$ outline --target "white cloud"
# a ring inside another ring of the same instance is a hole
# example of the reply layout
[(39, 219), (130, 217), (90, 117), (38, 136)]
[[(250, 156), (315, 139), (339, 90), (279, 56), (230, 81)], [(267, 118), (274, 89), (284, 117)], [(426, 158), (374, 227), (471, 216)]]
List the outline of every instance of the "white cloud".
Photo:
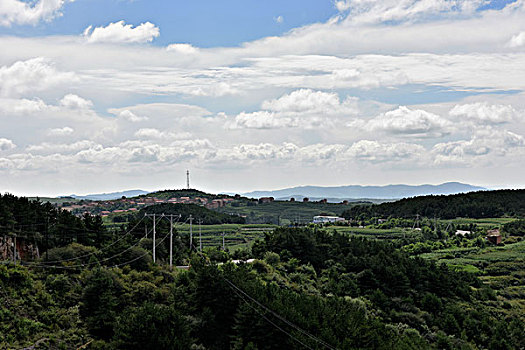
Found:
[(188, 139), (192, 137), (192, 134), (187, 132), (181, 132), (179, 133), (167, 131), (161, 131), (157, 129), (153, 128), (142, 128), (135, 132), (134, 136), (138, 138), (147, 139), (160, 139), (177, 140)]
[(310, 89), (300, 89), (285, 95), (277, 99), (264, 101), (261, 106), (264, 109), (279, 112), (290, 112), (294, 113), (313, 112), (321, 112), (332, 113), (339, 110), (341, 107), (339, 96), (335, 93), (328, 93), (320, 91), (313, 91)]
[(124, 120), (134, 123), (145, 121), (149, 120), (149, 118), (145, 116), (139, 116), (132, 112), (128, 110), (121, 110), (117, 115), (118, 118)]
[(2, 0), (0, 3), (0, 26), (6, 26), (8, 27), (14, 24), (23, 25), (34, 25), (42, 20), (49, 21), (56, 17), (61, 15), (60, 11), (67, 2), (71, 2), (74, 0), (44, 0), (34, 1), (29, 3), (18, 0)]
[(490, 125), (493, 124), (499, 124), (508, 123), (519, 118), (521, 116), (523, 116), (523, 112), (519, 112), (510, 105), (499, 105), (489, 104), (485, 102), (460, 105), (456, 105), (454, 108), (450, 110), (449, 114), (454, 117), (463, 118), (473, 121), (478, 125), (481, 123)]
[(343, 1), (338, 1), (334, 4), (338, 10), (342, 12), (350, 10), (346, 20), (355, 23), (374, 23), (396, 21), (400, 21), (405, 22), (423, 18), (434, 17), (443, 17), (452, 16), (460, 14), (467, 15), (473, 14), (479, 7), (485, 4), (485, 0), (407, 0), (403, 1), (389, 0), (347, 0)]
[(397, 134), (410, 135), (418, 137), (441, 137), (446, 134), (450, 133), (452, 127), (452, 123), (438, 115), (422, 110), (412, 110), (405, 106), (400, 106), (397, 109), (383, 113), (373, 119), (366, 121), (359, 119), (349, 123), (349, 127), (360, 127), (371, 132), (378, 131), (393, 134)]
[(118, 22), (108, 24), (106, 27), (97, 27), (93, 29), (90, 25), (84, 32), (82, 36), (86, 37), (89, 43), (144, 43), (154, 41), (152, 40), (160, 35), (160, 29), (148, 21), (135, 27), (130, 24), (126, 24), (123, 20)]
[(476, 165), (481, 165), (475, 163), (480, 161), (489, 162), (496, 160), (510, 153), (511, 154), (518, 149), (523, 149), (525, 146), (525, 138), (521, 135), (505, 130), (480, 130), (469, 140), (462, 140), (436, 144), (432, 150), (434, 157), (434, 161), (437, 165), (451, 163), (451, 164)]
[(74, 94), (67, 94), (59, 102), (61, 106), (71, 109), (89, 109), (93, 107), (93, 103), (92, 102)]
[(226, 124), (226, 127), (232, 129), (241, 129), (245, 128), (258, 129), (264, 129), (285, 128), (296, 127), (299, 125), (299, 121), (295, 118), (280, 116), (273, 112), (263, 111), (259, 111), (255, 112), (249, 113), (242, 112), (236, 116), (233, 122)]
[(30, 100), (28, 99), (0, 99), (0, 116), (11, 116), (28, 115), (34, 113), (40, 112), (46, 110), (49, 106), (43, 101), (39, 99)]
[(525, 31), (523, 31), (518, 34), (514, 35), (511, 39), (506, 45), (512, 48), (520, 47), (525, 45)]
[(199, 52), (199, 49), (195, 47), (190, 44), (184, 43), (174, 43), (176, 44), (171, 44), (167, 46), (166, 50), (169, 52), (173, 52), (185, 55), (191, 55), (195, 54)]
[(62, 136), (66, 136), (70, 135), (74, 133), (74, 129), (66, 126), (66, 127), (61, 128), (57, 128), (49, 129), (47, 133), (50, 136), (58, 136), (58, 137)]
[(424, 147), (418, 144), (400, 143), (383, 143), (371, 140), (361, 140), (352, 144), (347, 151), (347, 154), (358, 160), (374, 163), (389, 162), (394, 162), (420, 158), (426, 151)]
[(23, 61), (18, 61), (10, 66), (4, 66), (0, 67), (0, 96), (17, 96), (29, 92), (46, 90), (61, 84), (76, 82), (78, 78), (72, 73), (58, 71), (49, 60), (39, 57)]
[(343, 12), (347, 11), (351, 6), (351, 1), (343, 0), (339, 0), (341, 1), (335, 1), (334, 4), (335, 7), (338, 11)]
[(262, 101), (261, 107), (265, 110), (249, 113), (243, 112), (238, 114), (234, 120), (226, 123), (226, 127), (232, 129), (240, 129), (244, 128), (255, 129), (269, 129), (303, 127), (301, 128), (328, 127), (332, 126), (338, 117), (346, 117), (350, 115), (354, 115), (358, 113), (357, 99), (350, 97), (341, 102), (337, 93), (330, 93), (308, 89), (300, 89), (284, 95), (276, 99)]
[(275, 22), (279, 24), (283, 23), (284, 19), (283, 16), (280, 15), (274, 18), (274, 20)]
[(4, 138), (0, 138), (0, 151), (5, 151), (10, 150), (16, 148), (16, 145), (11, 140)]
[(82, 140), (73, 143), (61, 144), (50, 143), (46, 142), (36, 145), (31, 145), (26, 147), (26, 151), (31, 153), (54, 154), (52, 153), (69, 154), (73, 154), (83, 150), (90, 149), (102, 149), (102, 145), (101, 145), (90, 140)]

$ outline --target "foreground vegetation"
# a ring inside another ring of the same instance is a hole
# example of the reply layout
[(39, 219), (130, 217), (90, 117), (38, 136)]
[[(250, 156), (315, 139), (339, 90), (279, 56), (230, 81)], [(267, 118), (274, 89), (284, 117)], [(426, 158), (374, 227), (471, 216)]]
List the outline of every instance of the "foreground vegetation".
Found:
[[(222, 224), (201, 226), (204, 252), (196, 252), (197, 243), (190, 252), (188, 224), (175, 226), (173, 245), (174, 265), (187, 265), (189, 269), (169, 269), (169, 221), (161, 218), (156, 225), (156, 264), (152, 263), (151, 218), (138, 217), (112, 232), (99, 219), (88, 215), (78, 218), (47, 205), (10, 196), (0, 197), (0, 218), (3, 235), (17, 234), (20, 239), (50, 241), (48, 250), (41, 259), (27, 260), (16, 265), (7, 261), (0, 265), (0, 348), (65, 349), (75, 348), (96, 349), (417, 349), (520, 349), (525, 347), (525, 304), (523, 220), (504, 218), (438, 220), (424, 219), (417, 223), (412, 219), (394, 218), (384, 221), (369, 219), (366, 226), (292, 227), (288, 228), (265, 225)], [(501, 229), (504, 239), (500, 246), (491, 246), (484, 241), (485, 230), (496, 227)], [(252, 263), (235, 264), (230, 260), (254, 258)], [(222, 232), (231, 239), (222, 251)], [(193, 225), (194, 245), (198, 236), (198, 225)], [(469, 230), (468, 235), (455, 235), (456, 229)]]

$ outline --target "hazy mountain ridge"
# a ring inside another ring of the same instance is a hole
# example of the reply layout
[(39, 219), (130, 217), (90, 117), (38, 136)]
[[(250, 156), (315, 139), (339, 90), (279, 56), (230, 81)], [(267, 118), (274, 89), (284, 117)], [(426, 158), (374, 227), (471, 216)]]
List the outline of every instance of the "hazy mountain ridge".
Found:
[(271, 191), (254, 191), (242, 194), (245, 196), (255, 198), (266, 197), (282, 198), (299, 197), (351, 199), (367, 198), (374, 199), (396, 199), (416, 196), (429, 195), (445, 195), (484, 190), (488, 190), (486, 188), (457, 182), (449, 182), (437, 185), (424, 184), (426, 185), (406, 185), (402, 184), (379, 186), (368, 186), (354, 185), (330, 187), (312, 186), (302, 186)]
[(128, 191), (113, 192), (109, 193), (91, 194), (80, 196), (82, 195), (77, 195), (73, 194), (66, 197), (71, 197), (76, 199), (95, 200), (108, 200), (119, 199), (123, 196), (129, 197), (133, 197), (143, 195), (150, 193), (151, 192), (140, 190), (126, 190)]

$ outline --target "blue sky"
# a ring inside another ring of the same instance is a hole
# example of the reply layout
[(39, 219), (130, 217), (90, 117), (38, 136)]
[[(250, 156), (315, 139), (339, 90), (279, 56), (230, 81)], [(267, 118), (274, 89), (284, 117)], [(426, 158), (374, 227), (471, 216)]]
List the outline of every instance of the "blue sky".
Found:
[[(166, 45), (173, 42), (184, 42), (201, 47), (233, 46), (264, 37), (283, 34), (291, 29), (315, 22), (323, 22), (338, 13), (331, 1), (313, 0), (287, 0), (283, 1), (271, 0), (260, 1), (256, 0), (228, 0), (218, 1), (206, 0), (202, 1), (140, 0), (131, 1), (119, 0), (78, 0), (64, 6), (63, 16), (48, 23), (41, 23), (36, 26), (16, 26), (12, 28), (0, 28), (0, 33), (27, 36), (66, 35), (79, 35), (90, 25), (101, 26), (114, 21), (124, 20), (129, 23), (138, 24), (149, 21), (161, 27), (162, 32), (160, 37), (154, 41), (153, 45)], [(283, 19), (280, 24), (276, 20), (280, 15)]]
[(393, 183), (419, 184), (458, 181), (489, 187), (523, 187), (525, 164), (525, 1), (444, 0), (230, 1), (188, 1), (36, 0), (1, 0), (0, 19), (0, 192), (33, 195), (104, 192), (137, 188), (152, 190), (184, 186), (186, 168), (191, 170), (193, 182), (200, 190), (238, 192), (302, 185), (383, 185)]

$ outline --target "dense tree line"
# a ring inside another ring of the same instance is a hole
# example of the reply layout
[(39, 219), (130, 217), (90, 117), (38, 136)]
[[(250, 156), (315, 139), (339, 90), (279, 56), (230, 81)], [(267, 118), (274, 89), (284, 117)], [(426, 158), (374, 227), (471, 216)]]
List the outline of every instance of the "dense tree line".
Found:
[(504, 225), (503, 228), (504, 232), (512, 236), (521, 236), (521, 237), (525, 236), (525, 220), (521, 219), (523, 220), (519, 220), (513, 221)]
[(402, 199), (398, 201), (378, 204), (379, 205), (360, 205), (352, 207), (343, 212), (342, 216), (348, 219), (359, 220), (365, 220), (374, 217), (414, 218), (418, 214), (425, 217), (435, 217), (443, 219), (450, 219), (458, 217), (480, 218), (484, 218), (508, 216), (525, 216), (525, 190), (499, 190), (495, 191), (483, 191), (451, 195), (433, 195)]
[(92, 216), (88, 214), (78, 217), (67, 211), (56, 208), (52, 204), (38, 200), (30, 200), (24, 197), (19, 197), (9, 194), (0, 195), (0, 236), (7, 237), (17, 237), (27, 243), (36, 244), (43, 251), (56, 247), (64, 246), (72, 242), (99, 247), (109, 240), (111, 236), (104, 226), (101, 218), (97, 216)]

